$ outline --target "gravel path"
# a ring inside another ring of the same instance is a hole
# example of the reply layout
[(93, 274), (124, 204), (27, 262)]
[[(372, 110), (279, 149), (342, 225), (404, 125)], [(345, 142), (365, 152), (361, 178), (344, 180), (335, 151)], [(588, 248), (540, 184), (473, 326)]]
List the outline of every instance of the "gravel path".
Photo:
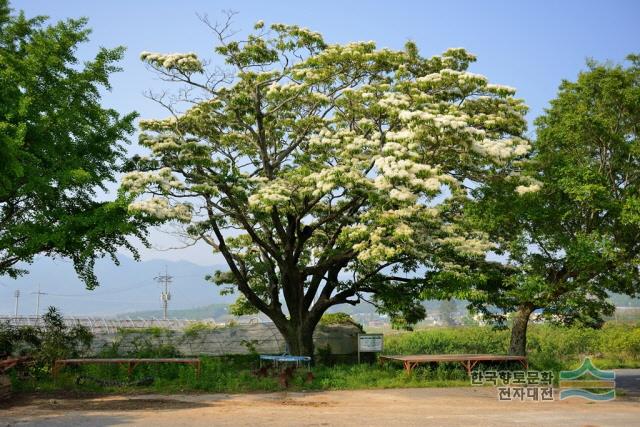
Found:
[(625, 396), (612, 402), (595, 403), (577, 399), (548, 402), (499, 402), (495, 388), (443, 388), (337, 391), (314, 393), (281, 393), (230, 395), (224, 394), (184, 395), (156, 395), (79, 397), (23, 396), (0, 409), (0, 426), (115, 426), (128, 425), (162, 427), (167, 426), (350, 426), (358, 425), (377, 426), (514, 426), (629, 426), (640, 425), (640, 402), (636, 397)]

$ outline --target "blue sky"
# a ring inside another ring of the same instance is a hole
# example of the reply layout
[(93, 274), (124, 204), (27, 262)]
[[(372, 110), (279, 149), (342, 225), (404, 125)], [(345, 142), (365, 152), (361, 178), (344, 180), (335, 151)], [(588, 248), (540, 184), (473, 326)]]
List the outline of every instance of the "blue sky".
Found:
[[(211, 20), (222, 19), (221, 11), (230, 9), (239, 12), (235, 19), (237, 30), (249, 30), (255, 21), (262, 19), (267, 23), (280, 22), (301, 25), (322, 33), (328, 42), (375, 40), (379, 47), (401, 48), (408, 39), (416, 41), (424, 55), (438, 54), (450, 47), (463, 47), (477, 55), (478, 61), (470, 71), (486, 75), (490, 81), (515, 87), (530, 107), (529, 121), (539, 115), (554, 96), (561, 79), (574, 79), (588, 58), (621, 62), (628, 53), (640, 53), (640, 1), (437, 1), (321, 1), (317, 2), (267, 1), (121, 1), (69, 1), (26, 0), (12, 2), (12, 8), (25, 10), (28, 16), (44, 14), (55, 20), (86, 15), (93, 30), (90, 41), (79, 52), (79, 58), (89, 59), (99, 46), (112, 47), (123, 45), (127, 47), (126, 59), (120, 64), (126, 71), (113, 76), (113, 91), (105, 95), (105, 104), (124, 112), (135, 110), (144, 118), (165, 116), (161, 109), (143, 96), (143, 92), (160, 84), (137, 58), (142, 50), (165, 52), (193, 51), (204, 57), (211, 57), (214, 41), (209, 29), (198, 20), (196, 13), (208, 14)], [(153, 250), (144, 252), (147, 258), (187, 259), (204, 264), (214, 262), (209, 251), (200, 246), (186, 250), (161, 252)], [(170, 237), (155, 232), (153, 241), (162, 248), (174, 243)]]

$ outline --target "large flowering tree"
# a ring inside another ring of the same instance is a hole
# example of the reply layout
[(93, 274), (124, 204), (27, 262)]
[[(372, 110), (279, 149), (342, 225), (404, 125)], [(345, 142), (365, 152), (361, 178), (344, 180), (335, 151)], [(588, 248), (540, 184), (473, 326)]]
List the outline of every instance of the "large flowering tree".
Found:
[(297, 26), (275, 24), (266, 29), (260, 21), (245, 41), (235, 41), (225, 32), (228, 26), (211, 26), (221, 43), (216, 49), (228, 67), (211, 72), (195, 54), (141, 53), (142, 60), (167, 80), (184, 84), (171, 104), (166, 96), (156, 98), (172, 112), (167, 119), (142, 121), (140, 143), (151, 150), (150, 157), (137, 159), (137, 170), (123, 177), (123, 189), (134, 195), (147, 194), (129, 207), (141, 215), (184, 222), (190, 237), (207, 243), (226, 260), (230, 271), (216, 273), (212, 278), (216, 283), (241, 292), (237, 308), (260, 310), (275, 322), (294, 354), (313, 354), (312, 334), (323, 313), (332, 306), (370, 299), (383, 311), (410, 324), (425, 316), (419, 298), (425, 272), (456, 266), (441, 263), (442, 255), (452, 251), (467, 258), (483, 259), (491, 244), (461, 214), (469, 189), (501, 176), (505, 165), (527, 153), (530, 144), (523, 138), (525, 104), (513, 97), (514, 89), (489, 83), (485, 77), (466, 71), (475, 58), (462, 48), (450, 49), (440, 56), (422, 58), (412, 42), (403, 50), (377, 49), (374, 42), (327, 44), (319, 34)]

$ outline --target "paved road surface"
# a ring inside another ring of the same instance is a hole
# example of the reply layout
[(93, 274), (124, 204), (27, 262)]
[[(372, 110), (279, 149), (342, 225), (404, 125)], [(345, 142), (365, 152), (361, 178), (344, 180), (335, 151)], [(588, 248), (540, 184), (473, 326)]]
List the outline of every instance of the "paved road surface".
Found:
[[(636, 397), (640, 397), (640, 369), (615, 369), (616, 377), (616, 390), (622, 390), (624, 396)], [(638, 423), (640, 426), (640, 419)]]
[(89, 427), (133, 425), (158, 427), (181, 426), (359, 426), (473, 426), (614, 426), (627, 427), (640, 425), (640, 399), (628, 396), (609, 402), (588, 402), (581, 399), (547, 402), (501, 402), (497, 400), (496, 389), (487, 387), (469, 388), (443, 388), (340, 391), (313, 393), (284, 393), (229, 395), (225, 394), (193, 395), (153, 395), (70, 398), (59, 398), (28, 396), (18, 399), (9, 407), (0, 408), (0, 426), (84, 426)]

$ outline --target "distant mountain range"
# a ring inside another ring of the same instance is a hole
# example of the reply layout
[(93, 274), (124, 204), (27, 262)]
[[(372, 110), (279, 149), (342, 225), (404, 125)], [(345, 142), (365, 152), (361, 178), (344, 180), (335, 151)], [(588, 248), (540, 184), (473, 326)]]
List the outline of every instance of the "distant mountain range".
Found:
[[(229, 313), (229, 304), (221, 303), (216, 303), (208, 305), (196, 307), (188, 309), (177, 309), (168, 311), (168, 318), (199, 320), (200, 319), (209, 319), (213, 318), (217, 321), (226, 321), (237, 317)], [(354, 307), (348, 304), (344, 304), (332, 307), (328, 311), (329, 313), (338, 312), (343, 312), (349, 314), (359, 313), (360, 314), (375, 313), (375, 307), (368, 303), (362, 303)], [(117, 316), (123, 318), (130, 318), (134, 319), (141, 318), (145, 319), (160, 318), (163, 316), (162, 310), (151, 310), (147, 311), (139, 311), (123, 313)], [(254, 317), (267, 318), (262, 314), (247, 316), (248, 318)]]
[[(168, 310), (168, 318), (197, 320), (204, 319), (212, 319), (223, 322), (235, 316), (229, 314), (229, 304), (217, 303), (199, 307), (183, 309)], [(163, 314), (163, 310), (151, 310), (147, 311), (138, 311), (119, 314), (118, 317), (123, 318), (129, 318), (136, 319), (140, 318), (145, 319), (162, 318)]]
[(138, 262), (125, 256), (120, 256), (121, 265), (117, 266), (107, 259), (98, 261), (96, 265), (96, 273), (102, 285), (92, 291), (86, 290), (83, 283), (77, 278), (71, 262), (40, 257), (33, 264), (22, 266), (31, 273), (14, 280), (8, 277), (0, 277), (0, 314), (14, 315), (15, 305), (14, 291), (20, 289), (19, 308), (19, 315), (34, 315), (36, 310), (38, 285), (43, 293), (40, 297), (40, 312), (45, 311), (47, 306), (52, 305), (57, 307), (66, 315), (79, 315), (110, 316), (130, 312), (157, 310), (162, 308), (160, 296), (162, 286), (153, 278), (166, 271), (174, 278), (169, 288), (171, 295), (169, 309), (188, 309), (209, 304), (229, 304), (235, 300), (234, 295), (220, 296), (218, 286), (204, 280), (205, 275), (210, 274), (217, 270), (226, 270), (226, 266), (220, 265), (203, 266), (184, 261), (153, 260)]
[[(57, 306), (66, 316), (100, 316), (111, 317), (120, 315), (138, 317), (160, 317), (162, 305), (160, 298), (161, 286), (154, 278), (166, 271), (174, 278), (170, 287), (171, 299), (169, 303), (170, 317), (195, 319), (218, 318), (225, 315), (228, 309), (227, 305), (235, 301), (235, 295), (220, 296), (218, 287), (204, 280), (205, 276), (217, 270), (227, 270), (225, 265), (204, 266), (185, 261), (152, 260), (137, 262), (126, 256), (120, 256), (121, 265), (117, 266), (109, 260), (100, 260), (96, 265), (96, 272), (102, 286), (89, 292), (77, 277), (71, 262), (40, 257), (33, 264), (22, 266), (31, 272), (15, 280), (7, 277), (0, 277), (0, 315), (13, 315), (15, 308), (14, 291), (20, 289), (19, 315), (34, 315), (36, 310), (38, 284), (40, 288), (40, 314), (50, 305)], [(349, 313), (372, 313), (376, 309), (367, 303), (356, 306), (344, 305), (333, 307), (330, 311), (341, 311)], [(640, 306), (640, 300), (615, 294), (611, 298), (616, 306)], [(425, 301), (428, 312), (436, 309), (441, 302), (435, 301)], [(466, 304), (461, 300), (458, 305), (462, 309)]]

